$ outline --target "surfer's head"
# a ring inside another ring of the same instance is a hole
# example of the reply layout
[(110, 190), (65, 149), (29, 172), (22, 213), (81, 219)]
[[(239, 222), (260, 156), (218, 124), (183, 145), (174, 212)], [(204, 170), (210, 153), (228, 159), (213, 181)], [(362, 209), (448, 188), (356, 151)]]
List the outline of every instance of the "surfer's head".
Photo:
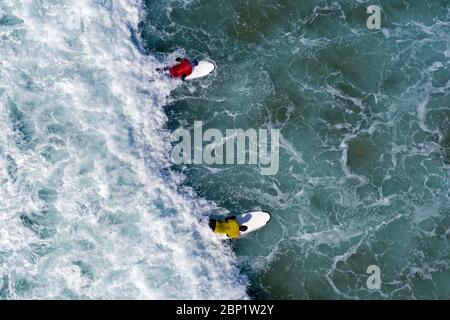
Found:
[(239, 226), (239, 231), (245, 231), (249, 228), (248, 227), (244, 225), (240, 225), (242, 226)]

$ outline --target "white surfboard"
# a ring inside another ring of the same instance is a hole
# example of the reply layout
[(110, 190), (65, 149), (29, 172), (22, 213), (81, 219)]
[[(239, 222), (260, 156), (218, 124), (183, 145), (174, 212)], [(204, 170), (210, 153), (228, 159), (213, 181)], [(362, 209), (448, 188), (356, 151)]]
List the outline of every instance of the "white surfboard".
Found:
[[(241, 231), (239, 237), (240, 238), (263, 227), (270, 221), (271, 217), (270, 213), (262, 211), (257, 211), (253, 212), (250, 212), (235, 216), (237, 221), (238, 221), (239, 225), (245, 225), (248, 229), (245, 231)], [(217, 238), (222, 239), (230, 239), (224, 234), (214, 234)]]
[(203, 60), (204, 61), (199, 61), (198, 65), (194, 67), (192, 73), (184, 79), (186, 80), (190, 80), (206, 76), (211, 73), (215, 69), (215, 65), (211, 62)]

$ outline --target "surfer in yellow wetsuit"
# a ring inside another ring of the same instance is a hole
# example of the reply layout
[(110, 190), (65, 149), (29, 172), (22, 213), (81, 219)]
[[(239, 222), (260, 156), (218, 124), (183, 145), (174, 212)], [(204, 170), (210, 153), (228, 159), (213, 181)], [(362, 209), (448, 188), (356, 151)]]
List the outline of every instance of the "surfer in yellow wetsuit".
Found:
[(245, 231), (248, 229), (247, 226), (241, 225), (239, 225), (238, 221), (237, 221), (235, 216), (231, 216), (233, 217), (229, 217), (225, 218), (225, 221), (220, 221), (213, 219), (210, 220), (210, 226), (212, 229), (214, 233), (222, 234), (226, 234), (229, 238), (238, 238), (240, 233), (240, 231)]

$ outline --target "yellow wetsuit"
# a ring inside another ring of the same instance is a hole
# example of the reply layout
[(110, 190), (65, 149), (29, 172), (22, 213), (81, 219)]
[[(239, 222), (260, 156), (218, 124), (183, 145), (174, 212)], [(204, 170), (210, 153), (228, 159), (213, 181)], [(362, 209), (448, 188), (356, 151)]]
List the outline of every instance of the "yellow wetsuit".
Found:
[(228, 237), (233, 238), (238, 238), (239, 234), (239, 226), (238, 222), (234, 219), (228, 219), (228, 222), (224, 221), (216, 221), (215, 230), (214, 228), (214, 233), (227, 234)]

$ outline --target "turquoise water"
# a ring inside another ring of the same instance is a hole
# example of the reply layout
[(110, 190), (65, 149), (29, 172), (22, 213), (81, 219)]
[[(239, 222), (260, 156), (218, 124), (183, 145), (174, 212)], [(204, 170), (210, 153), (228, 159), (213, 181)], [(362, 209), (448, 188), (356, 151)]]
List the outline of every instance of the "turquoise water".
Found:
[[(257, 209), (267, 210), (273, 214), (272, 223), (257, 233), (232, 244), (242, 273), (249, 278), (248, 293), (254, 298), (347, 299), (430, 299), (450, 297), (450, 197), (449, 193), (450, 141), (450, 2), (441, 0), (419, 1), (270, 1), (266, 0), (246, 1), (145, 1), (145, 15), (138, 27), (146, 53), (168, 62), (177, 54), (215, 61), (219, 68), (213, 76), (177, 87), (172, 93), (171, 103), (164, 108), (168, 118), (166, 127), (172, 131), (179, 127), (192, 128), (194, 121), (203, 121), (205, 128), (277, 128), (281, 130), (280, 169), (276, 176), (262, 176), (257, 166), (214, 166), (200, 165), (172, 166), (185, 176), (184, 185), (190, 187), (200, 196), (233, 213)], [(366, 29), (366, 6), (378, 3), (382, 8), (382, 29), (378, 31)], [(380, 266), (382, 283), (379, 291), (366, 288), (367, 268), (370, 264)]]
[[(450, 3), (446, 1), (376, 1), (383, 7), (381, 31), (366, 29), (366, 1), (220, 1), (58, 0), (40, 1), (4, 0), (0, 1), (0, 179), (0, 299), (245, 299), (249, 298), (416, 299), (450, 298), (450, 209), (449, 188), (450, 146)], [(176, 166), (170, 160), (170, 132), (180, 127), (191, 129), (194, 121), (203, 121), (205, 129), (280, 128), (280, 170), (275, 176), (262, 176), (258, 165)], [(228, 244), (212, 238), (206, 217), (257, 209), (268, 210), (273, 218), (268, 226), (245, 238)], [(219, 69), (206, 79), (183, 83), (161, 76), (155, 70), (181, 54), (215, 61)], [(381, 289), (367, 289), (367, 268), (373, 264), (381, 269)]]

